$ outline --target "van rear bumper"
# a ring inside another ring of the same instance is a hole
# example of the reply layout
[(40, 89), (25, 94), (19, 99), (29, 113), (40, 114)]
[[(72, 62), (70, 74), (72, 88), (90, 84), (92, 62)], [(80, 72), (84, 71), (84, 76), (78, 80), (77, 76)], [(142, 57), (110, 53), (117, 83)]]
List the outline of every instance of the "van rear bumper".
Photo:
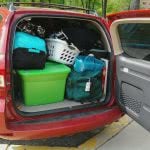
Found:
[(93, 115), (89, 115), (85, 117), (80, 117), (65, 120), (61, 121), (54, 122), (40, 123), (41, 122), (35, 123), (31, 123), (33, 122), (23, 124), (13, 123), (11, 123), (8, 125), (9, 131), (2, 133), (4, 132), (2, 132), (1, 127), (0, 132), (1, 134), (0, 134), (0, 138), (2, 138), (10, 140), (25, 140), (38, 139), (52, 137), (58, 137), (67, 135), (71, 135), (77, 133), (92, 130), (101, 127), (102, 127), (115, 121), (119, 119), (123, 114), (119, 107), (113, 107), (113, 108), (106, 110), (103, 112), (97, 113)]

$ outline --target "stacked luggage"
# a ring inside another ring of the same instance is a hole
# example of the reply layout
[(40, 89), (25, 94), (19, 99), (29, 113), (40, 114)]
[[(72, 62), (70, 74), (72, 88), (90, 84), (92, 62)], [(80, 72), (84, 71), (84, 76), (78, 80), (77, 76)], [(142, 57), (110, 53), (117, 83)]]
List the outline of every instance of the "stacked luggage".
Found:
[(15, 37), (14, 45), (13, 56), (13, 65), (14, 69), (43, 69), (45, 66), (47, 52), (46, 49), (46, 45), (44, 40), (36, 36), (31, 35), (27, 33), (21, 32), (16, 32)]
[(19, 89), (21, 90), (21, 94), (24, 100), (24, 104), (28, 106), (36, 105), (40, 105), (59, 102), (64, 100), (64, 96), (67, 99), (84, 103), (88, 101), (99, 101), (103, 94), (102, 85), (102, 71), (105, 65), (104, 61), (96, 59), (93, 55), (86, 56), (82, 55), (79, 55), (80, 51), (74, 44), (70, 42), (67, 36), (62, 32), (57, 33), (53, 34), (47, 39), (43, 39), (37, 36), (28, 33), (22, 32), (16, 32), (15, 37), (13, 55), (13, 68), (16, 70), (19, 81), (20, 79)]

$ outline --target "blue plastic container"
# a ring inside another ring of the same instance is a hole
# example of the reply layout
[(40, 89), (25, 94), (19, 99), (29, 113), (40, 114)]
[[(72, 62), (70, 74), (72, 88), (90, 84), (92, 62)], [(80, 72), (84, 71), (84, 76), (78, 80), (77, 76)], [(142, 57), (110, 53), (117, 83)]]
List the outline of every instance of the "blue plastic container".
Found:
[(89, 56), (91, 55), (87, 56), (78, 56), (75, 61), (74, 66), (74, 70), (77, 72), (81, 72), (79, 73), (86, 71), (88, 71), (101, 72), (104, 66), (105, 66), (105, 62), (101, 60), (97, 59), (93, 56)]
[(14, 49), (19, 48), (26, 48), (31, 50), (29, 51), (35, 51), (33, 52), (38, 51), (42, 51), (46, 53), (46, 45), (45, 40), (42, 39), (36, 36), (31, 35), (27, 33), (21, 32), (16, 32), (15, 37), (14, 45)]

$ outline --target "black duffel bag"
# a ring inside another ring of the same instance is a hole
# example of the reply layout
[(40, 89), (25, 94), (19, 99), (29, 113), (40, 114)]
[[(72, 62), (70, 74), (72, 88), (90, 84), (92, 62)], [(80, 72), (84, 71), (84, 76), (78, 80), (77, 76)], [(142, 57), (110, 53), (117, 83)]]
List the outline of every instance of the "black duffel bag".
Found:
[(46, 59), (46, 55), (45, 52), (41, 51), (34, 50), (34, 49), (21, 48), (17, 48), (13, 50), (13, 68), (16, 69), (43, 69), (45, 66)]
[(77, 27), (73, 28), (73, 27), (71, 28), (63, 28), (63, 31), (67, 36), (70, 42), (71, 42), (77, 47), (79, 48), (77, 49), (84, 50), (89, 50), (93, 48), (105, 49), (104, 48), (103, 44), (100, 40), (100, 37), (98, 33), (92, 30), (85, 28), (79, 27), (81, 28)]

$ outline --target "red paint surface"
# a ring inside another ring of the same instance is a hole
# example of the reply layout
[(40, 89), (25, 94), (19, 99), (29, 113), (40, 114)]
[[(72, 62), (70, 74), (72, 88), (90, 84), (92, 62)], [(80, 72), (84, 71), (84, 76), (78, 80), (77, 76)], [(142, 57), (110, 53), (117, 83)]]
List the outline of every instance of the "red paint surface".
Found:
[[(69, 114), (74, 114), (82, 112), (86, 113), (87, 112), (93, 110), (99, 110), (105, 108), (111, 108), (115, 103), (115, 87), (114, 83), (115, 77), (115, 71), (113, 75), (112, 86), (112, 90), (111, 97), (109, 102), (106, 106), (88, 109), (76, 110), (68, 112), (58, 113), (51, 114), (31, 117), (24, 117), (16, 113), (16, 112), (13, 106), (12, 99), (10, 92), (11, 88), (9, 84), (3, 88), (0, 88), (0, 92), (3, 94), (0, 94), (0, 137), (10, 139), (12, 140), (17, 139), (33, 139), (51, 137), (59, 137), (65, 135), (69, 135), (80, 132), (85, 131), (91, 130), (111, 123), (115, 121), (121, 117), (122, 113), (118, 107), (113, 108), (108, 111), (102, 113), (98, 113), (94, 115), (90, 115), (85, 117), (71, 118), (73, 119), (59, 121), (55, 122), (51, 122), (34, 124), (30, 123), (26, 124), (15, 124), (19, 121), (21, 122), (29, 120), (37, 120), (43, 118), (52, 118), (56, 116), (60, 117)], [(91, 19), (91, 18), (101, 22), (106, 30), (107, 32), (109, 27), (104, 19), (91, 15), (85, 14), (66, 11), (55, 10), (43, 9), (40, 8), (40, 12), (38, 9), (29, 9), (23, 8), (18, 10), (14, 13), (2, 8), (1, 7), (0, 12), (3, 16), (3, 20), (0, 24), (0, 42), (1, 40), (0, 49), (0, 74), (3, 74), (5, 77), (5, 82), (10, 83), (10, 70), (9, 61), (10, 63), (9, 52), (10, 48), (8, 43), (11, 43), (11, 38), (10, 31), (14, 22), (20, 17), (24, 15), (30, 14), (51, 15), (59, 16), (78, 17), (87, 18)], [(108, 15), (109, 25), (114, 20), (126, 17), (146, 17), (150, 16), (150, 11), (144, 10), (144, 11), (140, 10), (138, 11), (124, 12), (116, 14)], [(112, 60), (115, 62), (115, 58)], [(115, 69), (115, 64), (114, 65), (114, 71)]]
[(59, 122), (55, 122), (43, 124), (39, 124), (31, 125), (33, 124), (25, 125), (20, 125), (10, 124), (9, 127), (10, 130), (7, 133), (8, 136), (4, 136), (4, 135), (1, 137), (11, 140), (18, 140), (22, 139), (23, 140), (36, 139), (52, 137), (58, 137), (66, 135), (71, 135), (75, 133), (92, 130), (93, 129), (104, 126), (107, 124), (109, 124), (114, 121), (121, 117), (122, 113), (118, 107), (117, 107), (106, 113), (102, 113), (94, 115), (92, 115), (82, 118), (83, 117), (74, 119), (66, 120)]
[(113, 14), (111, 14), (107, 16), (109, 24), (110, 26), (112, 22), (119, 19), (128, 18), (138, 18), (145, 17), (143, 18), (148, 17), (150, 17), (150, 10), (146, 9), (148, 10), (135, 10), (125, 11)]

